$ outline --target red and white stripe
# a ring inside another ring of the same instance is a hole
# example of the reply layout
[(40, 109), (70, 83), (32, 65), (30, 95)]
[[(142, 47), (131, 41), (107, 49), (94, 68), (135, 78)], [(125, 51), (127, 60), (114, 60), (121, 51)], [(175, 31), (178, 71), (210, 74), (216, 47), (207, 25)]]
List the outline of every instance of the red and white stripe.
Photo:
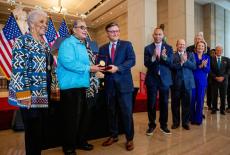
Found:
[(0, 66), (3, 71), (3, 72), (8, 80), (10, 79), (11, 72), (12, 68), (12, 50), (14, 42), (14, 40), (13, 39), (9, 41), (6, 40), (8, 39), (6, 39), (4, 34), (2, 30), (0, 34)]

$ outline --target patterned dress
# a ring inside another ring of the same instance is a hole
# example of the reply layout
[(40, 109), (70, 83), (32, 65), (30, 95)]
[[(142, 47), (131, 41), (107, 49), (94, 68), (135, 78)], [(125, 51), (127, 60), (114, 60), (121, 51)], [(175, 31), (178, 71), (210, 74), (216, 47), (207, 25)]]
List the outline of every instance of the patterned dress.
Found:
[(44, 108), (48, 107), (48, 102), (47, 79), (47, 68), (49, 71), (51, 67), (50, 59), (51, 55), (50, 53), (50, 49), (48, 44), (39, 42), (33, 39), (33, 38), (29, 33), (18, 38), (14, 45), (12, 53), (12, 73), (10, 82), (9, 87), (9, 103), (16, 106), (22, 107), (26, 107), (28, 106), (23, 104), (19, 101), (26, 99), (31, 99), (31, 104), (30, 108)]

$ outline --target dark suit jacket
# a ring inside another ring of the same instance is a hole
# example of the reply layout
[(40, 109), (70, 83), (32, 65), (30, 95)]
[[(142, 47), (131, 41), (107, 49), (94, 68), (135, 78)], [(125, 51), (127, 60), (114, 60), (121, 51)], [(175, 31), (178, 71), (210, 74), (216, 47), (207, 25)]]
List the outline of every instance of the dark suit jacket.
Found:
[(196, 63), (194, 58), (194, 54), (190, 52), (187, 52), (188, 57), (186, 62), (182, 65), (180, 64), (181, 60), (179, 55), (178, 52), (177, 52), (173, 54), (172, 73), (173, 71), (173, 84), (174, 88), (176, 88), (180, 89), (182, 85), (182, 80), (184, 83), (184, 85), (186, 89), (190, 89), (195, 88), (195, 83), (194, 81), (193, 70), (197, 69), (196, 68)]
[(129, 41), (118, 40), (116, 47), (114, 62), (112, 63), (109, 53), (109, 43), (106, 44), (99, 48), (99, 56), (105, 56), (109, 59), (108, 60), (107, 64), (110, 65), (112, 64), (118, 67), (120, 69), (115, 73), (113, 74), (109, 73), (105, 73), (105, 89), (107, 93), (114, 93), (115, 91), (115, 89), (121, 92), (132, 92), (134, 88), (133, 86), (133, 82), (131, 72), (131, 66), (132, 68), (135, 64), (135, 54), (132, 45)]
[[(187, 52), (191, 52), (195, 53), (195, 45), (190, 45), (192, 46), (188, 46), (186, 49)], [(207, 47), (207, 53), (210, 57), (210, 47)]]
[(229, 63), (229, 59), (227, 57), (221, 56), (221, 66), (219, 70), (217, 62), (216, 57), (212, 57), (211, 60), (211, 70), (210, 75), (213, 81), (217, 81), (215, 79), (215, 77), (222, 76), (224, 77), (224, 81), (222, 82), (227, 83), (228, 81), (228, 76), (230, 73)]
[(145, 80), (146, 85), (151, 87), (152, 86), (158, 81), (157, 79), (159, 75), (158, 74), (159, 69), (160, 71), (160, 76), (163, 86), (168, 87), (173, 84), (172, 83), (171, 71), (170, 69), (172, 62), (173, 51), (171, 46), (165, 43), (162, 43), (161, 50), (162, 51), (164, 47), (166, 50), (167, 58), (165, 61), (161, 56), (160, 60), (158, 60), (152, 61), (152, 57), (155, 51), (156, 46), (154, 45), (156, 44), (152, 43), (144, 48), (144, 63), (145, 67), (147, 67), (146, 79)]

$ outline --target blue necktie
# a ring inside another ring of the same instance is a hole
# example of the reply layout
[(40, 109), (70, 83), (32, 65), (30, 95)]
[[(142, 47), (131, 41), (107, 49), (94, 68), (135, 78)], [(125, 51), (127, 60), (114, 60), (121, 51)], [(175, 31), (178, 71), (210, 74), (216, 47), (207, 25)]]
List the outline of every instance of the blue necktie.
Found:
[(219, 57), (217, 61), (218, 67), (218, 69), (220, 69), (221, 63), (221, 61)]

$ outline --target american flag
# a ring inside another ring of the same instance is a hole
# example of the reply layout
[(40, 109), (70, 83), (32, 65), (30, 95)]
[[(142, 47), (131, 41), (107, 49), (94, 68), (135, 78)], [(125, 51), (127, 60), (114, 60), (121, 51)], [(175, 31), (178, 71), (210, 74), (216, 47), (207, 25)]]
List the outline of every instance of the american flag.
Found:
[(11, 14), (8, 19), (6, 23), (6, 24), (2, 30), (0, 34), (0, 68), (3, 72), (6, 78), (9, 80), (10, 78), (12, 66), (12, 60), (11, 62), (12, 56), (12, 50), (15, 39), (22, 35), (22, 34), (18, 25), (12, 13)]
[(65, 21), (65, 19), (63, 19), (59, 28), (59, 33), (60, 37), (66, 37), (69, 33), (67, 25)]
[(53, 23), (51, 18), (49, 18), (48, 24), (48, 28), (46, 34), (44, 35), (44, 39), (50, 46), (51, 48), (57, 38), (59, 37), (59, 35), (56, 31)]

